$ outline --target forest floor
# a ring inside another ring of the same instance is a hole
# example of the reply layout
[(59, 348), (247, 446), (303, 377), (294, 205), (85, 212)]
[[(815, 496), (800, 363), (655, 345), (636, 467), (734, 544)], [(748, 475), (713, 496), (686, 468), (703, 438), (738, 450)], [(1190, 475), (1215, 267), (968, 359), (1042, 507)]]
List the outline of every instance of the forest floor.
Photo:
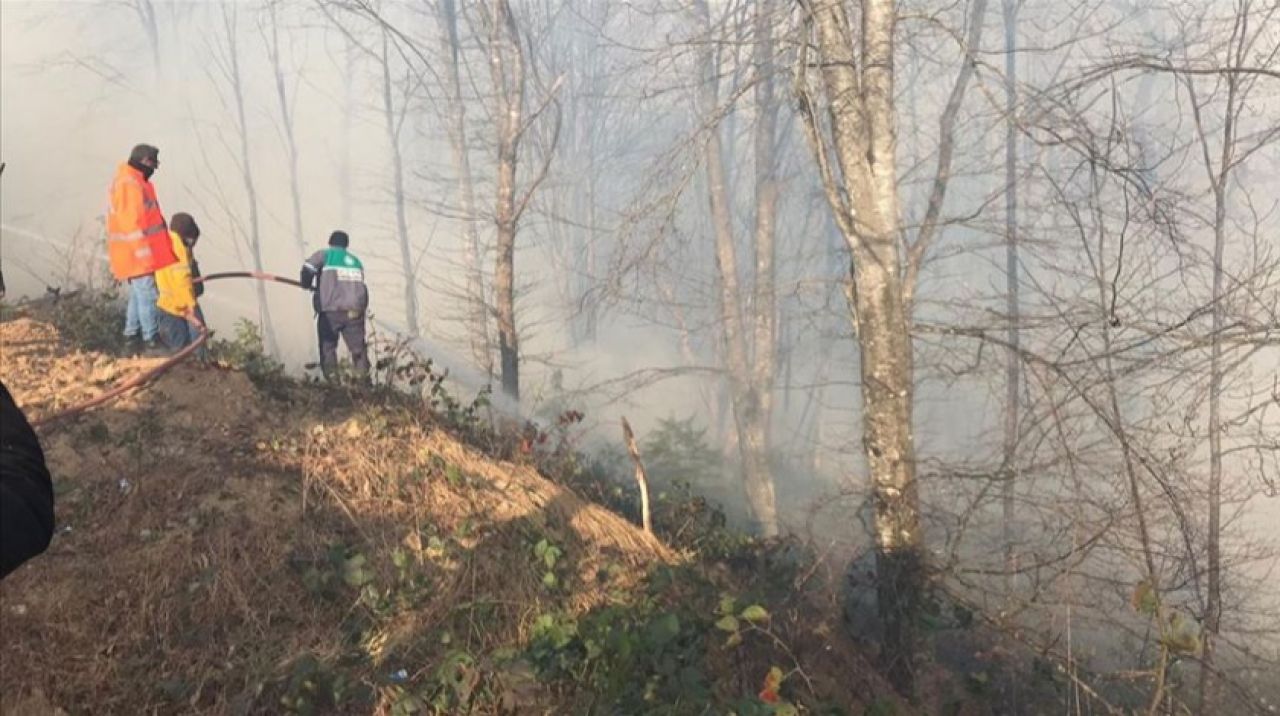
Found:
[[(40, 427), (39, 433), (55, 483), (57, 531), (51, 547), (0, 584), (0, 694), (4, 713), (41, 714), (455, 713), (610, 714), (910, 713), (841, 629), (838, 600), (815, 585), (814, 572), (781, 549), (746, 538), (699, 546), (642, 532), (628, 516), (588, 498), (562, 475), (584, 470), (550, 440), (503, 439), (477, 419), (475, 404), (300, 382), (260, 368), (255, 373), (220, 364), (177, 366), (150, 385), (86, 414)], [(0, 377), (31, 420), (99, 393), (153, 362), (88, 349), (35, 310), (9, 314), (0, 325)], [(974, 701), (948, 687), (921, 710), (978, 713)]]

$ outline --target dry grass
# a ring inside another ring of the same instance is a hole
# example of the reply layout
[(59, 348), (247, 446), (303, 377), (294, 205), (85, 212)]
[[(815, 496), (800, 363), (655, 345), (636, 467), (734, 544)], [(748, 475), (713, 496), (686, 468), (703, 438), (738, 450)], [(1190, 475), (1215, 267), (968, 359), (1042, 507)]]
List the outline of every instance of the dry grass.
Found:
[[(487, 663), (495, 692), (518, 693), (517, 713), (572, 713), (585, 695), (564, 681), (547, 686), (488, 661), (489, 655), (526, 646), (538, 615), (586, 615), (639, 594), (657, 565), (687, 566), (701, 574), (711, 603), (695, 607), (711, 615), (719, 592), (742, 593), (761, 574), (694, 562), (616, 514), (543, 477), (530, 465), (493, 459), (454, 439), (417, 408), (296, 384), (268, 398), (239, 372), (180, 365), (152, 385), (87, 414), (45, 428), (40, 436), (56, 483), (58, 531), (50, 550), (0, 583), (0, 714), (278, 714), (302, 657), (311, 657), (370, 689), (372, 700), (336, 712), (388, 714), (401, 691), (387, 677), (403, 667), (414, 684), (428, 683), (448, 655), (462, 651)], [(802, 664), (810, 694), (859, 710), (886, 688), (850, 643), (836, 639), (838, 606), (814, 602), (798, 592), (777, 604), (773, 626), (786, 643), (762, 641), (751, 653), (726, 651), (713, 627), (705, 661), (717, 695), (729, 699), (752, 694), (772, 663)], [(0, 377), (33, 419), (91, 397), (155, 361), (117, 360), (70, 346), (45, 322), (22, 318), (0, 324)], [(551, 588), (533, 547), (542, 540), (559, 549)], [(344, 584), (344, 563), (364, 559), (368, 584)], [(490, 699), (472, 713), (499, 708), (502, 699)]]
[[(388, 555), (398, 548), (408, 554), (430, 590), (383, 621), (369, 619), (359, 641), (369, 658), (365, 676), (373, 686), (391, 665), (426, 665), (441, 648), (441, 634), (477, 653), (496, 645), (523, 643), (530, 619), (546, 606), (572, 611), (592, 609), (641, 581), (648, 567), (680, 557), (620, 517), (544, 479), (528, 467), (492, 462), (422, 421), (404, 415), (392, 420), (314, 391), (300, 391), (287, 403), (267, 403), (241, 373), (180, 366), (151, 387), (41, 434), (57, 489), (59, 533), (49, 551), (0, 584), (4, 639), (0, 659), (0, 689), (8, 714), (57, 707), (71, 713), (276, 713), (280, 680), (293, 660), (304, 653), (332, 662), (353, 648), (346, 630), (361, 607), (352, 589), (331, 598), (318, 597), (299, 575), (339, 544), (368, 555), (378, 586), (395, 583)], [(33, 418), (93, 395), (147, 361), (119, 361), (64, 346), (54, 328), (32, 319), (0, 323), (0, 376)], [(529, 548), (538, 538), (555, 542), (564, 552), (563, 589), (546, 590)], [(387, 711), (386, 689), (374, 712)]]

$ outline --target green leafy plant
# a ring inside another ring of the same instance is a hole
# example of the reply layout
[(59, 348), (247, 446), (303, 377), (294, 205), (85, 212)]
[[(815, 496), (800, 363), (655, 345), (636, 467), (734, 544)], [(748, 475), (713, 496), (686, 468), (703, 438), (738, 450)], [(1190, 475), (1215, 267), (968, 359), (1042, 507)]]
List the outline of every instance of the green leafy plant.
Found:
[(533, 549), (533, 555), (539, 568), (543, 570), (542, 585), (548, 589), (553, 589), (557, 587), (559, 582), (556, 572), (556, 566), (563, 554), (560, 548), (544, 538), (537, 542)]
[(279, 704), (286, 712), (308, 716), (312, 714), (325, 713), (335, 710), (343, 711), (360, 704), (367, 704), (372, 694), (368, 688), (310, 654), (305, 654), (291, 662), (283, 683)]
[(261, 331), (257, 324), (246, 319), (240, 319), (236, 324), (234, 337), (230, 340), (214, 339), (210, 345), (210, 356), (216, 362), (230, 368), (243, 371), (257, 387), (276, 397), (281, 397), (287, 380), (283, 365), (265, 352)]
[(709, 446), (706, 439), (706, 429), (696, 427), (693, 416), (685, 419), (668, 418), (660, 420), (657, 426), (642, 442), (641, 449), (646, 467), (654, 484), (663, 487), (682, 483), (696, 485), (718, 475), (724, 466), (720, 453)]

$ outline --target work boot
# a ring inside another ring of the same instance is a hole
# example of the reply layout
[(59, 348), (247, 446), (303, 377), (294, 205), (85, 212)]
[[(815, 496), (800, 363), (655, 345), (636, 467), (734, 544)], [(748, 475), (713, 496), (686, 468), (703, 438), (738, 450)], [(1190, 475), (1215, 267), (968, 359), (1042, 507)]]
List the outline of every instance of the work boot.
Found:
[(155, 339), (146, 340), (142, 350), (142, 356), (147, 358), (166, 357), (170, 355), (170, 351)]
[(142, 352), (142, 342), (139, 336), (135, 335), (127, 335), (124, 340), (123, 353), (126, 357), (138, 357)]

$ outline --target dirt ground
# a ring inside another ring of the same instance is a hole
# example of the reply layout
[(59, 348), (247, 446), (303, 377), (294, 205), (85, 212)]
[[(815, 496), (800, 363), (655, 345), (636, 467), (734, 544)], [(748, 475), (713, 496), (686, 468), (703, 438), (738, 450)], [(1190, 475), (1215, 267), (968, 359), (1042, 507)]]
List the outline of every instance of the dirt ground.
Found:
[[(501, 594), (511, 605), (534, 605), (540, 598), (524, 542), (531, 524), (563, 545), (583, 586), (609, 565), (615, 589), (640, 579), (646, 567), (678, 556), (613, 513), (584, 501), (526, 467), (492, 462), (439, 431), (418, 423), (384, 424), (378, 415), (311, 391), (272, 402), (259, 393), (244, 373), (181, 364), (149, 386), (81, 416), (39, 429), (55, 484), (57, 531), (51, 548), (0, 584), (0, 689), (5, 713), (270, 713), (278, 675), (300, 654), (336, 657), (351, 604), (319, 598), (299, 574), (336, 545), (358, 545), (372, 556), (380, 546), (407, 551), (439, 587), (407, 616), (387, 625), (373, 654), (374, 669), (452, 618), (455, 605), (485, 594)], [(66, 346), (54, 328), (29, 317), (0, 323), (0, 377), (32, 420), (72, 405), (153, 364), (155, 360), (116, 359)], [(512, 606), (476, 639), (518, 639), (532, 609)], [(574, 608), (587, 609), (603, 600), (607, 589), (574, 589)]]

